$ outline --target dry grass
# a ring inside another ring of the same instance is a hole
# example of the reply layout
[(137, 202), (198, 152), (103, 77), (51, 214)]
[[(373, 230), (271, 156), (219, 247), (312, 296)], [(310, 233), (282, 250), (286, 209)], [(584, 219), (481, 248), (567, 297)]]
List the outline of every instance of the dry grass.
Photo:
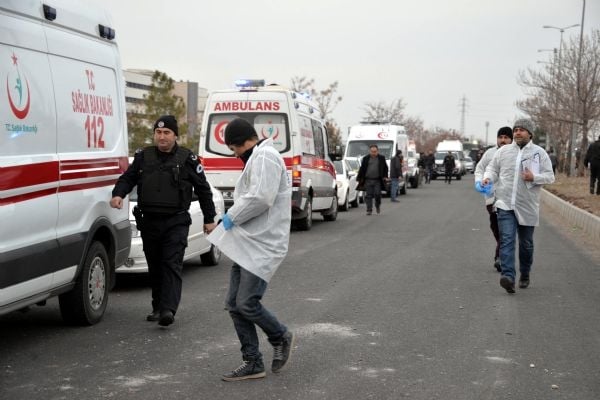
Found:
[(568, 177), (563, 174), (557, 174), (555, 183), (551, 185), (544, 185), (545, 189), (577, 207), (587, 211), (597, 216), (600, 216), (600, 195), (593, 195), (589, 193), (589, 175), (584, 177)]

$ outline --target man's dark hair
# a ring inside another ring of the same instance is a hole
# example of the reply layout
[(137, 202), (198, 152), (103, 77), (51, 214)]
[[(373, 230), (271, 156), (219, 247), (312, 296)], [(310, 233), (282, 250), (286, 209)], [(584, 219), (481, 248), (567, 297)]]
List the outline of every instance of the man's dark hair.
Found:
[(374, 148), (378, 149), (378, 146), (376, 144), (372, 144), (368, 147), (370, 148)]

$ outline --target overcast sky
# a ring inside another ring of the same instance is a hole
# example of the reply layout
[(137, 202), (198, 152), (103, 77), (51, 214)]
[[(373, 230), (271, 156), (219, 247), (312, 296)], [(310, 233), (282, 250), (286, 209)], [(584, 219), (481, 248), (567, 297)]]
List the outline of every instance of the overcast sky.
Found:
[[(157, 69), (177, 80), (195, 81), (210, 91), (232, 87), (236, 78), (263, 78), (269, 83), (289, 84), (293, 76), (304, 76), (315, 79), (316, 87), (322, 89), (334, 81), (339, 81), (339, 94), (344, 98), (332, 114), (344, 132), (363, 118), (365, 102), (404, 100), (407, 115), (420, 117), (428, 128), (438, 126), (460, 130), (462, 97), (466, 97), (465, 135), (483, 140), (486, 134), (485, 122), (490, 121), (489, 136), (491, 141), (499, 127), (511, 123), (519, 113), (514, 104), (524, 93), (517, 81), (518, 72), (529, 66), (544, 67), (535, 61), (547, 61), (552, 53), (537, 50), (558, 47), (561, 33), (555, 29), (542, 29), (543, 24), (564, 27), (581, 22), (583, 0), (370, 0), (362, 2), (343, 0), (216, 0), (101, 0), (113, 17), (124, 68)], [(587, 0), (584, 33), (600, 28), (600, 0)], [(564, 41), (580, 33), (578, 27), (565, 30)]]

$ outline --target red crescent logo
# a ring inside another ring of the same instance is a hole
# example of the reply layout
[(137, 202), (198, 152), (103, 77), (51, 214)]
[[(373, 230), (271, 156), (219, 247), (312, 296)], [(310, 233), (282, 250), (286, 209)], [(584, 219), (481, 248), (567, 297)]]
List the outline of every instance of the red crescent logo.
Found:
[(381, 139), (385, 138), (389, 137), (388, 136), (387, 132), (379, 132), (377, 135), (377, 137)]
[(229, 121), (226, 120), (221, 122), (215, 127), (214, 134), (214, 136), (218, 143), (225, 145), (224, 136), (224, 130)]
[(30, 93), (28, 81), (26, 79), (27, 91), (27, 104), (26, 104), (24, 109), (20, 110), (15, 106), (13, 102), (11, 97), (9, 88), (8, 77), (7, 78), (6, 85), (9, 102), (11, 109), (15, 116), (19, 119), (24, 119), (28, 114), (30, 107)]
[[(261, 132), (261, 134), (265, 140), (266, 139), (269, 137), (268, 133), (265, 133), (265, 128), (263, 128)], [(279, 129), (277, 126), (275, 133), (272, 138), (274, 140), (278, 138), (280, 131), (279, 133)]]

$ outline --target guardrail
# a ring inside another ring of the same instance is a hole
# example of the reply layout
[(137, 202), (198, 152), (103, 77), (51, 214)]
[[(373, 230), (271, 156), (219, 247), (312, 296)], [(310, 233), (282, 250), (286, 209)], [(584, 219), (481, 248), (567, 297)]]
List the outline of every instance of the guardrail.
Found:
[(541, 190), (541, 203), (546, 206), (552, 209), (567, 220), (572, 224), (580, 229), (594, 239), (600, 240), (600, 217), (578, 208), (564, 200), (544, 189)]

